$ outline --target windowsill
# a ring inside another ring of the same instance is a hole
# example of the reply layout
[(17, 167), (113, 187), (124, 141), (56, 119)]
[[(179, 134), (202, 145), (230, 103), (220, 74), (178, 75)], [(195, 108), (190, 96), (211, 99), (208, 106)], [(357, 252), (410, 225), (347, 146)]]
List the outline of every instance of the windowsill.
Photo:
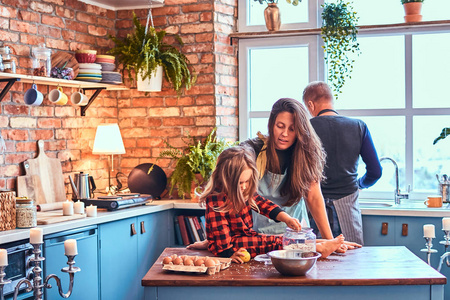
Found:
[[(450, 30), (450, 20), (440, 20), (438, 21), (428, 21), (409, 23), (384, 24), (378, 25), (367, 25), (359, 26), (359, 33), (371, 33), (379, 31), (388, 32), (416, 32), (434, 30)], [(321, 31), (321, 28), (311, 28), (309, 29), (290, 30), (274, 31), (252, 32), (238, 32), (229, 34), (231, 38), (243, 39), (258, 38), (281, 37), (291, 36), (312, 35), (320, 35)]]

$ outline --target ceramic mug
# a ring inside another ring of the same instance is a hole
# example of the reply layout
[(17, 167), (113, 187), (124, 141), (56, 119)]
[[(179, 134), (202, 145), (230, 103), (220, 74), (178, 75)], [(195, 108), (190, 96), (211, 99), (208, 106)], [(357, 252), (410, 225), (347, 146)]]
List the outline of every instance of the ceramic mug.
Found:
[(37, 88), (36, 84), (33, 84), (31, 88), (26, 91), (24, 96), (24, 100), (26, 104), (34, 106), (38, 106), (42, 104), (43, 100), (43, 94), (37, 90)]
[(433, 208), (437, 208), (442, 207), (442, 197), (440, 196), (428, 196), (426, 201), (423, 203), (428, 206), (426, 207)]
[(72, 94), (71, 96), (71, 100), (72, 104), (80, 106), (84, 106), (88, 104), (89, 100), (89, 99), (86, 95), (82, 93), (81, 89), (77, 92)]
[(49, 96), (48, 96), (50, 101), (55, 104), (60, 105), (65, 105), (68, 101), (68, 96), (64, 93), (62, 88), (61, 87), (57, 87), (57, 89), (52, 89), (54, 90), (50, 91)]

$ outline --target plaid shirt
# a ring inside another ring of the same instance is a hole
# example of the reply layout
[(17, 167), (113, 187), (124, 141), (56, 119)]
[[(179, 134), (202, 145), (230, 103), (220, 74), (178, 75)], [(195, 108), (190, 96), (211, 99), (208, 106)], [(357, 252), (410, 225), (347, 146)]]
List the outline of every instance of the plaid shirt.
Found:
[[(208, 196), (206, 200), (206, 210), (205, 214), (206, 220), (206, 230), (208, 242), (208, 250), (217, 256), (230, 257), (241, 247), (246, 248), (252, 257), (278, 249), (282, 249), (282, 238), (278, 236), (261, 235), (252, 229), (253, 225), (251, 206), (247, 205), (240, 213), (218, 212), (212, 208), (222, 207), (227, 200), (227, 196), (223, 193)], [(281, 208), (269, 200), (255, 194), (254, 199), (260, 211), (259, 213), (276, 221), (278, 214), (282, 212)]]

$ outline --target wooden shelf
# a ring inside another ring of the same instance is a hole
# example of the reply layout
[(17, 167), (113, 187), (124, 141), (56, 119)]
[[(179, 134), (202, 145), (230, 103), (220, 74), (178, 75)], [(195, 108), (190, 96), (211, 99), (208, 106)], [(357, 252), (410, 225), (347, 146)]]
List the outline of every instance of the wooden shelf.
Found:
[(83, 91), (90, 90), (96, 90), (90, 98), (88, 104), (85, 106), (81, 106), (81, 116), (85, 116), (86, 111), (92, 103), (102, 90), (129, 90), (125, 85), (120, 85), (100, 83), (91, 82), (75, 80), (68, 80), (52, 78), (48, 77), (34, 76), (20, 74), (8, 73), (0, 72), (0, 82), (7, 82), (6, 86), (3, 89), (0, 93), (0, 102), (1, 102), (14, 83), (17, 81), (21, 81), (27, 83), (33, 83), (37, 84), (46, 85), (81, 88)]
[[(359, 30), (359, 33), (365, 33), (369, 32), (371, 33), (379, 31), (396, 32), (405, 31), (416, 32), (432, 30), (450, 30), (450, 20), (440, 20), (438, 21), (429, 21), (409, 23), (384, 24), (378, 25), (368, 25), (358, 26)], [(311, 28), (307, 29), (290, 30), (274, 31), (252, 32), (238, 32), (230, 34), (231, 39), (235, 38), (240, 39), (263, 38), (292, 36), (311, 35), (315, 34), (320, 36), (321, 32), (321, 28)]]

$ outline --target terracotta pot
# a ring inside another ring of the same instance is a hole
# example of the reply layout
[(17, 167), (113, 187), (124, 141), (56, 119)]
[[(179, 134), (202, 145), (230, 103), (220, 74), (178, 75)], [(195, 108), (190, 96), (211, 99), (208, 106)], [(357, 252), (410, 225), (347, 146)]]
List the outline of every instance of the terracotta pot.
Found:
[(409, 2), (411, 3), (407, 3), (403, 4), (403, 5), (405, 12), (405, 22), (420, 22), (422, 19), (421, 11), (422, 7), (422, 2)]
[(264, 11), (264, 15), (265, 19), (266, 27), (269, 31), (278, 31), (281, 25), (280, 13), (279, 8), (278, 8), (276, 3), (268, 3), (267, 7)]

